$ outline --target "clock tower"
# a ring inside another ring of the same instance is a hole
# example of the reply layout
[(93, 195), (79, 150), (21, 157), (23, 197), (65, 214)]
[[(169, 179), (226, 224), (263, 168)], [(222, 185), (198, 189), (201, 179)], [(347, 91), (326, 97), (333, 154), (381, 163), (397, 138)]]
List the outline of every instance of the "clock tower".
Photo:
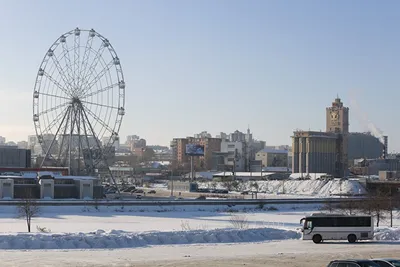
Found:
[(345, 134), (349, 133), (349, 109), (348, 107), (344, 107), (339, 97), (337, 97), (333, 103), (332, 101), (332, 106), (326, 108), (326, 132), (340, 133)]

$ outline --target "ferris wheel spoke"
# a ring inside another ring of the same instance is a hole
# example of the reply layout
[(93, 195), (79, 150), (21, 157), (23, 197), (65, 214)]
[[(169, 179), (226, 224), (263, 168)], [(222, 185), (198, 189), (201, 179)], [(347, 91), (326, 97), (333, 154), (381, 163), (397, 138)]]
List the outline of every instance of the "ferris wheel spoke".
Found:
[(51, 97), (62, 99), (69, 100), (69, 101), (72, 99), (62, 96), (60, 96), (46, 93), (38, 92), (40, 96), (41, 95)]
[(119, 83), (115, 83), (115, 84), (110, 85), (103, 88), (101, 88), (96, 91), (90, 93), (83, 96), (82, 95), (82, 99), (86, 99), (86, 98), (97, 95), (103, 92), (105, 92), (119, 85)]
[(71, 94), (57, 81), (53, 78), (46, 72), (44, 72), (44, 77), (45, 75), (47, 79), (54, 84), (68, 96), (71, 96)]
[(112, 109), (118, 109), (118, 107), (108, 105), (96, 103), (87, 101), (81, 100), (81, 102), (89, 105), (96, 105), (94, 106), (104, 107)]
[(50, 112), (57, 110), (70, 104), (69, 102), (64, 102), (66, 103), (60, 104), (58, 105), (49, 109), (43, 111), (36, 115), (40, 116), (39, 117)]
[(90, 109), (86, 108), (82, 105), (83, 108), (85, 112), (86, 113), (90, 115), (101, 125), (110, 132), (111, 135), (113, 133), (113, 129), (110, 128), (107, 123), (106, 123), (93, 112)]
[(110, 69), (114, 64), (114, 60), (111, 60), (102, 70), (101, 72), (100, 72), (87, 84), (85, 89), (84, 90), (84, 94), (85, 94), (101, 79)]
[(102, 44), (95, 54), (96, 55), (87, 71), (84, 72), (84, 84), (82, 84), (81, 89), (83, 93), (85, 91), (84, 87), (86, 87), (88, 83), (89, 78), (93, 75), (100, 60), (105, 49), (105, 46), (103, 45)]
[(79, 68), (80, 50), (80, 36), (81, 32), (79, 28), (76, 28), (74, 31), (74, 68), (73, 72), (74, 82), (74, 88), (73, 92), (75, 93), (78, 87), (79, 81)]
[(95, 35), (95, 31), (93, 29), (89, 31), (89, 36), (86, 43), (83, 58), (81, 64), (81, 69), (83, 70), (81, 74), (81, 81), (78, 87), (81, 87), (84, 82), (84, 79), (85, 71), (87, 68), (88, 63), (89, 59), (90, 52), (92, 49), (93, 40)]
[(51, 57), (55, 65), (57, 70), (60, 75), (62, 80), (63, 80), (65, 86), (69, 87), (70, 91), (73, 88), (67, 77), (65, 75), (58, 59), (56, 56), (57, 55), (54, 55)]
[(62, 41), (63, 55), (66, 65), (67, 70), (66, 72), (69, 78), (69, 82), (71, 85), (73, 80), (71, 62), (70, 55), (68, 47), (66, 40), (65, 39), (63, 43)]
[(58, 123), (59, 123), (60, 120), (64, 114), (69, 112), (69, 107), (70, 109), (69, 105), (66, 109), (63, 110), (66, 112), (61, 112), (54, 118), (55, 119), (51, 121), (44, 130), (43, 133), (49, 133), (52, 128)]

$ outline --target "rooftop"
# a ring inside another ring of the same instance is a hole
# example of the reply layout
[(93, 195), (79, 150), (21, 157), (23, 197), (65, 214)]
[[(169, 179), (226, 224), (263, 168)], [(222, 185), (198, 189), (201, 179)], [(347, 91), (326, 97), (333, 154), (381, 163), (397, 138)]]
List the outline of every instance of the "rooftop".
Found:
[(270, 149), (267, 148), (263, 149), (257, 152), (260, 153), (272, 153), (283, 154), (287, 154), (288, 152), (288, 150), (284, 150)]

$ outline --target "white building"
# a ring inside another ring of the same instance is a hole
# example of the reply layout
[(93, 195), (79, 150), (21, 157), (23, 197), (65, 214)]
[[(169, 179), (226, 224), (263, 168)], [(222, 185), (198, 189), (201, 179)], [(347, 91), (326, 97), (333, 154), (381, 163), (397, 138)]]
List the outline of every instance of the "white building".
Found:
[(202, 132), (198, 134), (194, 134), (194, 138), (200, 139), (205, 138), (212, 138), (212, 135), (206, 131), (202, 131)]
[(38, 140), (36, 135), (29, 135), (28, 138), (28, 148), (32, 150), (32, 152), (34, 147), (38, 142)]
[(26, 141), (19, 141), (17, 144), (18, 148), (23, 149), (28, 149), (28, 142)]
[(2, 136), (0, 136), (0, 145), (4, 145), (6, 142), (6, 138)]
[(221, 143), (221, 152), (227, 154), (224, 158), (224, 162), (225, 166), (229, 166), (230, 167), (236, 171), (244, 171), (246, 166), (247, 155), (246, 150), (246, 142), (232, 142), (223, 140)]

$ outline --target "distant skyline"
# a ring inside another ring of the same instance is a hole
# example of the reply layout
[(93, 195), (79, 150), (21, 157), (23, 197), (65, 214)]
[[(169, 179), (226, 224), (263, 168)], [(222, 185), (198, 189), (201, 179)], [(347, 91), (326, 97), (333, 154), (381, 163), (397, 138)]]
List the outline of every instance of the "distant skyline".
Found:
[(291, 144), (290, 137), (295, 129), (325, 131), (325, 110), (338, 94), (345, 105), (350, 107), (350, 131), (366, 132), (369, 121), (389, 136), (389, 150), (400, 150), (400, 127), (393, 114), (399, 114), (400, 84), (400, 37), (397, 33), (400, 5), (398, 1), (347, 0), (329, 1), (307, 0), (300, 1), (226, 0), (185, 1), (181, 0), (161, 1), (111, 1), (95, 0), (79, 1), (29, 1), (0, 1), (0, 30), (1, 34), (0, 65), (0, 89), (3, 101), (0, 107), (0, 135), (11, 141), (27, 140), (27, 136), (35, 133), (32, 118), (32, 94), (37, 71), (45, 53), (52, 43), (63, 33), (78, 27), (89, 29), (93, 28), (111, 41), (120, 58), (126, 81), (126, 112), (120, 133), (121, 141), (128, 135), (136, 134), (146, 139), (149, 144), (167, 145), (175, 137), (186, 137), (205, 130), (216, 136), (220, 131), (229, 133), (237, 129), (244, 132), (249, 124), (254, 137), (272, 145)]

